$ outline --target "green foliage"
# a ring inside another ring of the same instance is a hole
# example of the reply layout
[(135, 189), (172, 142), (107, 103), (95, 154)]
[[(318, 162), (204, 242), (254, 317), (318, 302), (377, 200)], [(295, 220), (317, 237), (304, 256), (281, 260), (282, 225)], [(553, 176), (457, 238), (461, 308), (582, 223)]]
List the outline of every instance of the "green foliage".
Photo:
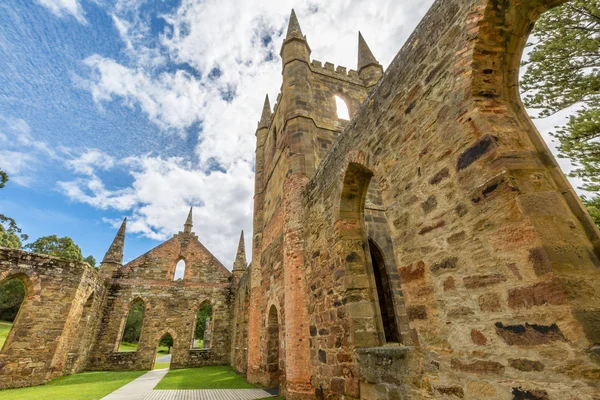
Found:
[(596, 225), (600, 227), (600, 196), (597, 196), (592, 199), (589, 199), (584, 196), (582, 199), (593, 220)]
[(22, 249), (22, 241), (29, 239), (26, 234), (22, 234), (20, 229), (16, 223), (14, 219), (7, 217), (0, 213), (0, 247), (4, 247), (16, 249)]
[(197, 316), (195, 329), (194, 334), (194, 339), (198, 340), (203, 339), (205, 329), (207, 320), (212, 317), (212, 306), (208, 303), (204, 303), (198, 311)]
[(96, 267), (96, 259), (91, 255), (85, 258), (83, 256), (80, 247), (69, 237), (64, 237), (60, 238), (56, 235), (50, 235), (38, 238), (37, 240), (24, 246), (24, 248), (35, 253), (44, 254), (80, 261), (86, 261), (91, 267)]
[(0, 320), (4, 321), (13, 322), (24, 299), (25, 295), (25, 289), (22, 282), (18, 279), (11, 279), (6, 281), (0, 285)]
[[(26, 240), (28, 239), (27, 235), (23, 234), (21, 230), (16, 223), (15, 220), (0, 213), (0, 247), (4, 247), (18, 249), (22, 249), (22, 240)], [(4, 188), (9, 179), (8, 176), (4, 171), (0, 170), (0, 188)]]
[(162, 346), (167, 347), (167, 354), (170, 354), (171, 349), (173, 345), (173, 339), (171, 335), (170, 334), (166, 334), (160, 339), (159, 346)]
[[(582, 189), (592, 192), (600, 192), (600, 19), (600, 0), (575, 0), (544, 13), (536, 24), (532, 34), (535, 41), (527, 45), (531, 50), (528, 60), (522, 64), (528, 66), (521, 82), (524, 103), (527, 107), (538, 109), (540, 117), (546, 117), (573, 106), (577, 106), (565, 126), (559, 127), (553, 134), (559, 141), (559, 157), (570, 158), (576, 168), (570, 176), (581, 178), (584, 183)], [(598, 212), (598, 208), (589, 208), (589, 200), (586, 204), (591, 214)], [(598, 199), (593, 202), (598, 205)]]
[(0, 350), (1, 350), (5, 342), (12, 327), (12, 323), (0, 321)]
[(95, 267), (96, 267), (96, 259), (91, 255), (90, 255), (83, 260), (88, 263), (90, 266)]
[(5, 171), (0, 170), (0, 188), (4, 188), (5, 184), (9, 181), (8, 176)]
[(144, 315), (144, 308), (143, 303), (138, 302), (133, 305), (130, 309), (123, 334), (122, 341), (128, 343), (135, 344), (139, 343), (143, 321)]
[(44, 385), (25, 388), (0, 390), (0, 399), (5, 400), (87, 400), (100, 399), (112, 392), (144, 374), (144, 371), (125, 371), (109, 372), (103, 371), (101, 372), (88, 372), (60, 377)]
[(44, 236), (39, 238), (35, 241), (26, 245), (25, 248), (33, 252), (43, 254), (70, 259), (81, 261), (85, 260), (78, 245), (75, 244), (71, 238), (67, 237), (58, 238), (56, 235), (50, 235), (48, 236)]

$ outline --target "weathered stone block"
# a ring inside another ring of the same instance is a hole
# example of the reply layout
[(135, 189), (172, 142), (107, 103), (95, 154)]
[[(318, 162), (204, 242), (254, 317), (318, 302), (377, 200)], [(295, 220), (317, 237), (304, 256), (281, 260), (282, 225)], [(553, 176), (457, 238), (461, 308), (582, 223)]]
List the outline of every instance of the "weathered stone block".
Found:
[(526, 323), (524, 324), (504, 326), (501, 322), (497, 322), (495, 326), (497, 334), (509, 345), (533, 345), (548, 344), (557, 341), (566, 341), (566, 339), (556, 324), (548, 325), (550, 326)]

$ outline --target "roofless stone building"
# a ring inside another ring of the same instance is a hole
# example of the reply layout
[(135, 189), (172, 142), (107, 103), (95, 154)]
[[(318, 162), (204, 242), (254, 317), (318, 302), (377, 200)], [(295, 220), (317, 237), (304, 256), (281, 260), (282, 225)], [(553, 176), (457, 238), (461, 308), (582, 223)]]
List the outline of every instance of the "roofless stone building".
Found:
[[(360, 35), (357, 71), (310, 59), (311, 49), (293, 12), (281, 50), (283, 83), (273, 112), (267, 98), (256, 132), (256, 175), (252, 264), (247, 269), (242, 238), (231, 274), (213, 257), (192, 232), (191, 216), (183, 232), (132, 262), (121, 266), (125, 226), (121, 227), (98, 272), (84, 264), (6, 249), (0, 251), (0, 279), (18, 278), (24, 281), (28, 293), (0, 358), (0, 387), (39, 384), (59, 375), (87, 369), (149, 369), (159, 339), (167, 330), (174, 338), (173, 368), (228, 362), (254, 382), (280, 387), (287, 399), (390, 399), (456, 398), (475, 399), (600, 399), (600, 235), (524, 110), (519, 97), (517, 79), (522, 50), (536, 18), (561, 0), (439, 0), (434, 4), (385, 73)], [(129, 307), (142, 301), (145, 313), (138, 352), (123, 354), (116, 351)], [(214, 318), (210, 349), (195, 350), (192, 343), (195, 312), (204, 300), (212, 302)], [(346, 100), (352, 120), (338, 120), (334, 96)], [(173, 281), (175, 266), (182, 258), (187, 265), (182, 281)]]

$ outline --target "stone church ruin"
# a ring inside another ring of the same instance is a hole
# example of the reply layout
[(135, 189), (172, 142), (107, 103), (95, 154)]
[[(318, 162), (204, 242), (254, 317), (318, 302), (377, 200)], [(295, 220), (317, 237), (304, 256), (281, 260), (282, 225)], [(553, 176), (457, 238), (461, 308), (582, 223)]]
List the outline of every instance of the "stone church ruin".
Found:
[[(600, 400), (600, 231), (595, 226), (523, 108), (518, 91), (519, 64), (526, 39), (539, 15), (563, 0), (437, 0), (385, 72), (360, 35), (356, 71), (310, 59), (310, 45), (293, 11), (281, 50), (283, 83), (273, 111), (267, 97), (256, 133), (256, 168), (251, 266), (246, 263), (243, 235), (231, 273), (203, 246), (193, 232), (191, 213), (182, 232), (127, 264), (122, 264), (125, 233), (125, 221), (97, 271), (83, 263), (0, 248), (0, 280), (20, 279), (27, 293), (0, 357), (0, 388), (38, 385), (58, 376), (85, 370), (151, 369), (159, 339), (168, 332), (173, 340), (171, 369), (228, 363), (254, 383), (279, 388), (287, 399), (416, 399), (420, 398)], [(136, 352), (118, 352), (128, 312), (134, 304), (144, 304), (143, 324)], [(195, 314), (206, 300), (212, 308), (209, 348), (194, 349)], [(351, 121), (340, 120), (336, 113), (336, 95), (347, 103)], [(186, 263), (183, 279), (173, 280), (178, 261)]]

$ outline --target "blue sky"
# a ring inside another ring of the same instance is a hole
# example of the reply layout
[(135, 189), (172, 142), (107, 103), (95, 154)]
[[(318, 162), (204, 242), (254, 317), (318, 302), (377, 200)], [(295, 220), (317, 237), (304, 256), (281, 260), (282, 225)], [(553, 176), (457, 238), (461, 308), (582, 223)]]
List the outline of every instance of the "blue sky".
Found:
[[(378, 60), (386, 67), (433, 1), (413, 2), (405, 0), (256, 1), (252, 0), (112, 0), (0, 0), (0, 167), (9, 173), (11, 181), (0, 193), (0, 212), (15, 218), (31, 239), (50, 234), (72, 237), (86, 255), (92, 254), (100, 261), (124, 216), (129, 220), (124, 260), (131, 260), (181, 230), (190, 206), (194, 206), (194, 229), (203, 243), (230, 269), (240, 230), (245, 229), (248, 254), (251, 241), (255, 130), (266, 92), (273, 100), (279, 91), (281, 66), (278, 53), (291, 7), (295, 8), (316, 59), (356, 69), (357, 29), (361, 30)], [(561, 114), (537, 124), (546, 138), (548, 131), (566, 117)]]

